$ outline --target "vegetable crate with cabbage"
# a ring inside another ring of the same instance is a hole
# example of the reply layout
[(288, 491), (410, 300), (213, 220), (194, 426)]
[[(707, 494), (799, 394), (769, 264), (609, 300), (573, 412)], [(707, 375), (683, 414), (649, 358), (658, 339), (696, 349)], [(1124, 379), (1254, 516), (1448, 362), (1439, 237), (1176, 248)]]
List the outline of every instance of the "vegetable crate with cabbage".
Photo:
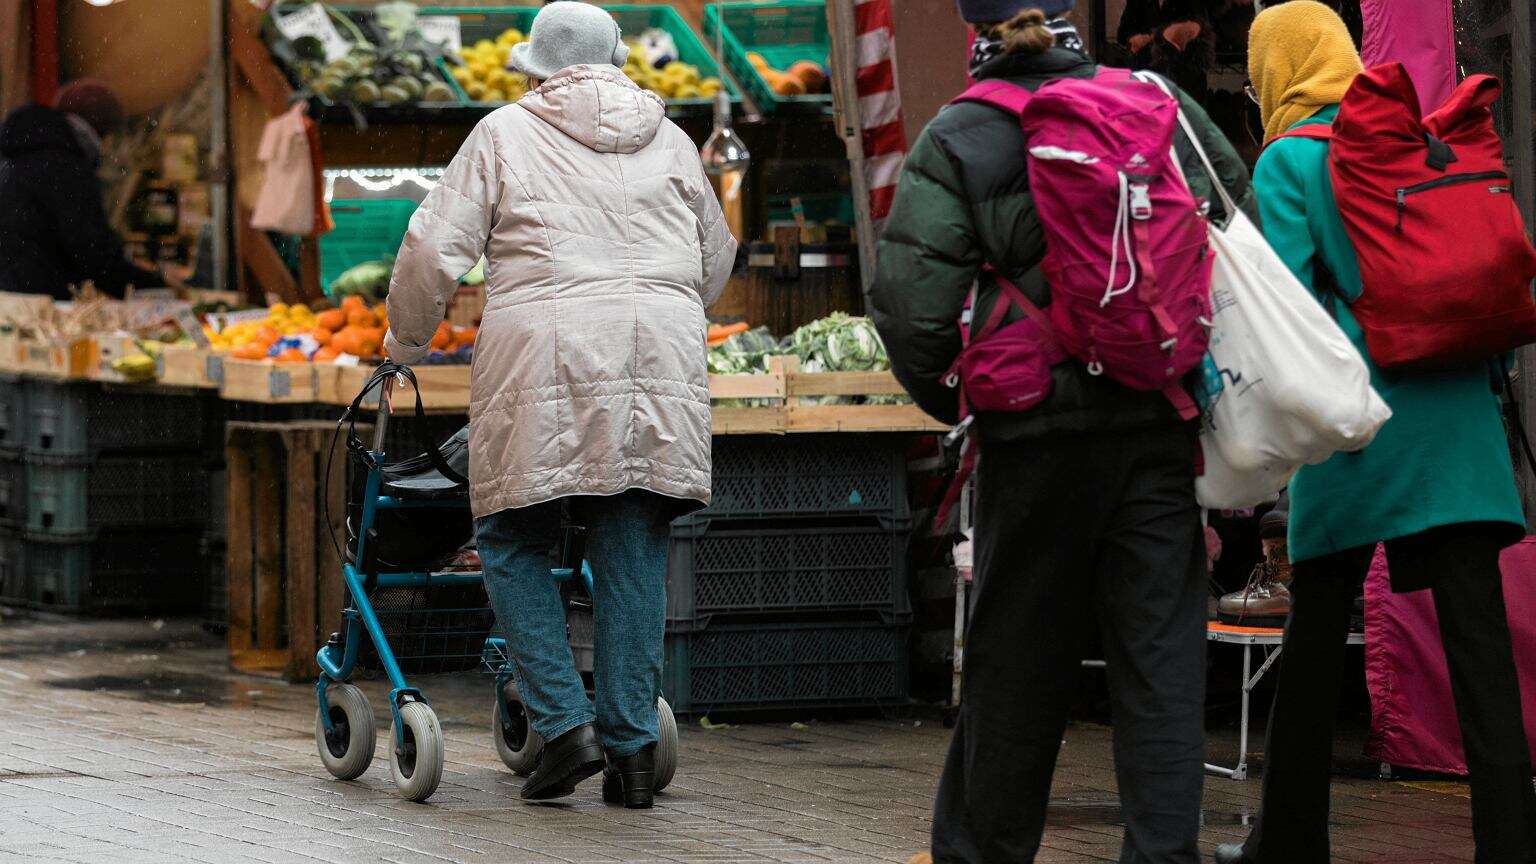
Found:
[(877, 332), (868, 319), (836, 313), (800, 328), (781, 340), (762, 327), (738, 331), (710, 346), (707, 354), (716, 433), (831, 431), (939, 431), (946, 428), (913, 405), (889, 371), (889, 359)]

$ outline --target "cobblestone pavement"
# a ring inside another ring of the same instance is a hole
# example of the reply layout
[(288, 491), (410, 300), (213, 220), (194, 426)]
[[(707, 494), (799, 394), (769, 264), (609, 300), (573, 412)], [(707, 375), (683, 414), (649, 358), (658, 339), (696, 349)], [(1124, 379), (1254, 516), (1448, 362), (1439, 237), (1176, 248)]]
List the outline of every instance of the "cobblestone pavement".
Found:
[[(358, 781), (342, 783), (328, 777), (314, 752), (312, 688), (226, 672), (221, 648), (191, 623), (107, 622), (0, 619), (0, 862), (207, 862), (646, 862), (898, 862), (925, 845), (930, 798), (949, 734), (932, 717), (738, 725), (723, 729), (684, 728), (679, 776), (651, 812), (604, 807), (594, 780), (562, 804), (528, 805), (516, 800), (517, 779), (501, 766), (489, 742), (489, 687), (471, 674), (422, 681), (446, 729), (448, 762), (440, 792), (425, 806), (396, 798), (381, 745), (374, 766)], [(1342, 780), (1335, 786), (1335, 861), (1428, 862), (1471, 861), (1469, 814), (1463, 786)], [(1108, 731), (1099, 726), (1076, 726), (1067, 734), (1042, 863), (1115, 861), (1119, 839)], [(1259, 784), (1214, 778), (1208, 781), (1203, 848), (1242, 836)], [(1228, 761), (1236, 748), (1216, 742), (1211, 756)], [(384, 687), (365, 681), (364, 690), (381, 706)]]

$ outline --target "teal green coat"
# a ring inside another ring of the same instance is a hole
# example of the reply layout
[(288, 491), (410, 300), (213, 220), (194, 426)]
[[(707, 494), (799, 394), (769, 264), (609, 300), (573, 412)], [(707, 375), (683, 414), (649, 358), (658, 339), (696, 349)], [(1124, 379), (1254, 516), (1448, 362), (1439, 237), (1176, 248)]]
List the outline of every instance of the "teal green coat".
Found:
[[(1400, 374), (1382, 371), (1369, 358), (1361, 328), (1344, 304), (1324, 295), (1314, 277), (1314, 266), (1323, 265), (1348, 298), (1358, 297), (1361, 287), (1358, 263), (1335, 204), (1324, 141), (1285, 138), (1268, 146), (1257, 165), (1253, 179), (1265, 236), (1291, 270), (1330, 310), (1370, 367), (1372, 383), (1394, 413), (1370, 446), (1358, 453), (1338, 453), (1322, 464), (1301, 467), (1290, 486), (1290, 553), (1293, 561), (1302, 561), (1451, 524), (1480, 521), (1513, 523), (1512, 540), (1525, 526), (1497, 395), (1487, 365), (1454, 372)], [(1332, 122), (1338, 108), (1333, 105), (1300, 124)]]

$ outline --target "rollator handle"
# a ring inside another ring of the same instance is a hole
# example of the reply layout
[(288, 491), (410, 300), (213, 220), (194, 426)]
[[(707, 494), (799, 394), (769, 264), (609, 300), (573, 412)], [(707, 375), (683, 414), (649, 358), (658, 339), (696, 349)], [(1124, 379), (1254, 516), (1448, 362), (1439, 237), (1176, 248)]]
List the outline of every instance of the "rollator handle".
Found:
[(375, 425), (372, 449), (376, 453), (384, 451), (387, 429), (392, 410), (393, 392), (396, 387), (402, 385), (404, 381), (404, 376), (396, 373), (380, 383), (379, 403)]

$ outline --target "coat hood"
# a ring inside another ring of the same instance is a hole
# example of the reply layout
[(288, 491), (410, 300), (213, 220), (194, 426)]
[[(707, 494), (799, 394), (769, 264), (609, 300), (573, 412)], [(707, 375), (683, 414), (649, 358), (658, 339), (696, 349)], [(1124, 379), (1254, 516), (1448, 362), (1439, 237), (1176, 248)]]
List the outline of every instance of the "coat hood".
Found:
[(516, 103), (593, 151), (608, 153), (634, 153), (645, 147), (654, 139), (665, 115), (664, 103), (656, 95), (640, 89), (618, 69), (612, 66), (578, 65), (563, 69)]
[(26, 105), (11, 112), (0, 126), (0, 155), (14, 157), (24, 153), (45, 150), (63, 151), (80, 156), (89, 156), (81, 143), (77, 131), (67, 115), (54, 109), (38, 105)]

